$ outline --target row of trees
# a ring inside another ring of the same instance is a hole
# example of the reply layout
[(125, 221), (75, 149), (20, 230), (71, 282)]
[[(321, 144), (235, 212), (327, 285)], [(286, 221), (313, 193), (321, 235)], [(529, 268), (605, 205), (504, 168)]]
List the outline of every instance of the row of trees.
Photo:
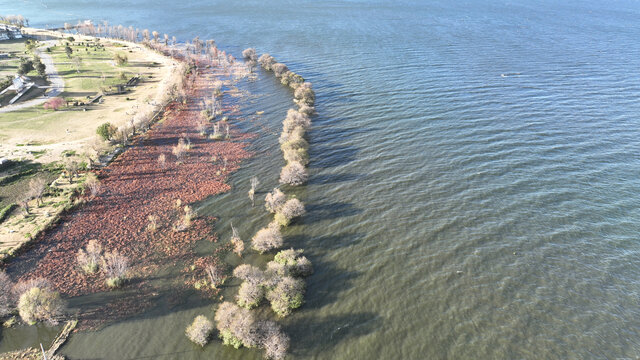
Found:
[[(264, 269), (248, 264), (240, 265), (233, 270), (234, 277), (242, 280), (236, 298), (236, 304), (226, 302), (220, 305), (215, 316), (216, 325), (224, 344), (239, 347), (263, 347), (267, 358), (283, 359), (289, 347), (289, 339), (274, 322), (257, 321), (250, 310), (259, 307), (264, 301), (268, 301), (274, 313), (281, 317), (287, 316), (304, 303), (305, 282), (303, 278), (310, 275), (313, 271), (312, 263), (303, 254), (302, 250), (289, 249), (278, 252)], [(266, 71), (272, 71), (282, 84), (294, 88), (294, 96), (299, 108), (289, 110), (283, 124), (283, 129), (279, 142), (287, 165), (281, 169), (280, 184), (298, 187), (308, 180), (306, 166), (309, 162), (308, 149), (309, 144), (305, 137), (307, 131), (311, 125), (310, 117), (314, 112), (315, 95), (309, 83), (305, 83), (301, 76), (289, 70), (286, 65), (277, 62), (267, 53), (258, 58), (254, 48), (244, 49), (242, 54), (246, 61), (248, 69), (253, 69), (259, 62)], [(265, 208), (274, 215), (273, 221), (256, 233), (251, 240), (251, 245), (254, 250), (262, 254), (284, 247), (282, 228), (287, 226), (295, 219), (305, 214), (304, 204), (294, 197), (288, 197), (280, 188), (275, 188), (265, 196)], [(199, 316), (187, 330), (187, 336), (198, 344), (205, 345), (200, 341), (207, 338), (213, 326), (209, 320)], [(233, 233), (231, 241), (237, 254), (241, 255), (245, 246), (232, 225)], [(248, 196), (255, 205), (255, 194), (259, 181), (253, 176)]]

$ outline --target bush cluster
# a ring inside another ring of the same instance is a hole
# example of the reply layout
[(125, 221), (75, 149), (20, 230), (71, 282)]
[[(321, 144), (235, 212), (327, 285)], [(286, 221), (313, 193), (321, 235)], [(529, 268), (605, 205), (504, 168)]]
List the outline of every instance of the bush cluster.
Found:
[(224, 302), (218, 308), (215, 315), (216, 326), (219, 332), (219, 335), (225, 345), (233, 346), (236, 349), (242, 346), (249, 348), (264, 348), (266, 358), (279, 360), (284, 358), (289, 346), (289, 338), (275, 322), (266, 320), (261, 321), (257, 319), (250, 310), (238, 306), (230, 302)]

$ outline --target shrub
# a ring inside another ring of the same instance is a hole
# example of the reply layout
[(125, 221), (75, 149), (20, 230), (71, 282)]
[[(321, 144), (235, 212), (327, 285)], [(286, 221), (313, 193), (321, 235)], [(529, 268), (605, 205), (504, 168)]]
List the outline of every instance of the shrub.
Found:
[(98, 127), (96, 131), (99, 136), (104, 140), (106, 141), (110, 141), (116, 133), (117, 129), (116, 127), (107, 122), (102, 124)]
[(213, 329), (213, 325), (212, 322), (202, 315), (198, 315), (194, 320), (191, 325), (187, 327), (185, 332), (187, 337), (193, 342), (201, 346), (205, 346), (208, 342), (211, 333)]
[(285, 276), (278, 282), (276, 286), (268, 291), (266, 295), (267, 299), (271, 302), (271, 307), (276, 314), (283, 317), (289, 315), (293, 309), (299, 308), (303, 304), (304, 298), (304, 290), (305, 284), (303, 280), (294, 278), (289, 276)]
[(59, 315), (62, 315), (64, 308), (64, 302), (57, 292), (51, 290), (46, 282), (41, 281), (32, 283), (40, 286), (32, 286), (21, 293), (18, 302), (18, 311), (23, 321), (31, 325), (39, 321), (46, 321), (52, 324), (57, 324)]
[(271, 192), (266, 195), (265, 202), (265, 206), (268, 211), (272, 213), (276, 213), (279, 208), (285, 203), (286, 199), (285, 195), (279, 188), (274, 188)]
[(14, 303), (11, 294), (13, 285), (8, 275), (4, 271), (0, 271), (0, 318), (11, 313), (14, 308)]
[(293, 161), (289, 163), (284, 167), (282, 168), (279, 180), (281, 184), (288, 184), (294, 186), (300, 185), (306, 183), (308, 176), (307, 172), (305, 168), (301, 163)]
[(276, 213), (275, 218), (276, 222), (282, 226), (286, 226), (289, 225), (290, 221), (295, 218), (304, 215), (305, 211), (303, 203), (297, 199), (290, 199), (283, 204)]
[(86, 249), (82, 249), (82, 248), (78, 250), (77, 259), (78, 264), (85, 273), (90, 274), (94, 273), (98, 270), (99, 266), (99, 262), (102, 251), (102, 247), (97, 240), (90, 240), (87, 245)]
[(119, 254), (115, 249), (113, 252), (106, 252), (102, 259), (102, 267), (106, 277), (106, 283), (108, 287), (115, 288), (122, 286), (126, 278), (129, 266), (129, 262), (128, 258), (124, 256)]
[(263, 253), (275, 249), (280, 248), (283, 244), (283, 239), (278, 224), (274, 223), (270, 223), (268, 226), (258, 231), (252, 240), (252, 248), (258, 252)]
[(115, 61), (117, 65), (121, 66), (126, 64), (128, 62), (128, 58), (126, 54), (118, 53), (114, 55), (114, 61)]
[(96, 195), (99, 190), (101, 186), (101, 184), (97, 177), (94, 173), (88, 173), (86, 177), (85, 183), (84, 183), (89, 190), (91, 195), (92, 196), (96, 196)]
[(56, 111), (60, 108), (66, 103), (64, 99), (60, 97), (55, 97), (48, 100), (43, 104), (43, 108), (46, 110), (52, 110)]
[(237, 304), (245, 308), (250, 309), (258, 306), (260, 302), (264, 297), (264, 290), (262, 286), (258, 284), (253, 282), (246, 281), (241, 284), (238, 292), (237, 299)]
[[(281, 150), (284, 152), (291, 150), (303, 149), (304, 150), (308, 149), (309, 145), (307, 141), (302, 137), (298, 135), (300, 131), (296, 131), (289, 136), (285, 141), (281, 143)], [(300, 129), (297, 126), (296, 129)]]
[(177, 145), (172, 148), (172, 152), (176, 158), (178, 162), (182, 162), (183, 159), (188, 149), (188, 146), (186, 142), (183, 138), (180, 138)]
[(158, 157), (157, 161), (161, 168), (164, 169), (166, 168), (166, 158), (165, 154), (160, 154)]

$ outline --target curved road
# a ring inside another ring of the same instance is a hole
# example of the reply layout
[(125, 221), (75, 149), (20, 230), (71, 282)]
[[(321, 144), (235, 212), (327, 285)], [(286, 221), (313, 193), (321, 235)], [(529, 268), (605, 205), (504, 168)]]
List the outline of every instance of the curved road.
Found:
[(41, 104), (48, 100), (49, 98), (57, 96), (64, 91), (64, 81), (58, 73), (54, 65), (52, 57), (45, 52), (42, 51), (43, 48), (55, 46), (56, 40), (49, 40), (40, 43), (43, 45), (36, 49), (36, 52), (46, 67), (45, 71), (48, 79), (52, 85), (48, 85), (49, 91), (44, 96), (23, 102), (3, 107), (0, 107), (0, 113), (4, 113), (21, 109)]

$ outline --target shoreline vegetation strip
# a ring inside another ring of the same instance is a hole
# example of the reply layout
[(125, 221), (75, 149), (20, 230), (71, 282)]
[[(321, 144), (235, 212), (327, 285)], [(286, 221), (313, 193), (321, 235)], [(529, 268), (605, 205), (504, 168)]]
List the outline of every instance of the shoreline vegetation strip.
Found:
[[(298, 109), (290, 109), (284, 121), (279, 143), (287, 165), (281, 169), (279, 181), (284, 188), (303, 185), (307, 182), (308, 146), (306, 135), (314, 110), (315, 96), (310, 83), (267, 54), (257, 57), (254, 49), (243, 50), (244, 64), (217, 48), (214, 41), (195, 38), (192, 43), (178, 45), (174, 36), (171, 42), (165, 33), (163, 42), (157, 32), (105, 25), (77, 26), (76, 30), (81, 34), (137, 43), (140, 34), (144, 46), (183, 62), (184, 75), (160, 107), (165, 109), (163, 119), (154, 125), (151, 116), (127, 127), (109, 129), (127, 150), (97, 173), (95, 184), (84, 197), (86, 203), (64, 215), (62, 221), (37, 237), (35, 243), (9, 265), (12, 274), (20, 280), (18, 284), (43, 282), (29, 289), (50, 291), (57, 300), (55, 290), (73, 296), (105, 291), (112, 287), (124, 286), (128, 293), (103, 307), (78, 313), (78, 318), (85, 327), (128, 316), (144, 310), (151, 304), (155, 291), (146, 278), (159, 268), (158, 255), (174, 264), (186, 260), (194, 260), (192, 278), (206, 276), (210, 281), (189, 283), (197, 288), (208, 287), (215, 296), (226, 277), (222, 255), (232, 250), (241, 257), (245, 245), (234, 230), (231, 242), (217, 245), (212, 256), (197, 258), (192, 248), (195, 241), (205, 238), (218, 242), (211, 230), (214, 219), (198, 217), (189, 204), (230, 189), (225, 179), (238, 168), (241, 161), (251, 156), (244, 141), (252, 136), (230, 129), (229, 116), (240, 117), (238, 106), (223, 103), (222, 96), (236, 80), (253, 77), (256, 64), (273, 73), (281, 83), (293, 89)], [(290, 249), (277, 252), (264, 271), (246, 263), (235, 268), (233, 275), (243, 280), (237, 295), (237, 303), (224, 302), (218, 306), (214, 319), (224, 345), (264, 348), (266, 358), (283, 359), (288, 350), (290, 340), (276, 322), (255, 316), (250, 310), (266, 299), (278, 317), (285, 317), (304, 303), (304, 278), (313, 272), (312, 266), (301, 250)], [(266, 197), (266, 209), (274, 214), (274, 220), (252, 238), (252, 248), (262, 254), (284, 246), (281, 230), (306, 212), (303, 203), (294, 197), (288, 198), (278, 187)], [(197, 344), (205, 346), (214, 326), (206, 317), (198, 316), (185, 334)], [(56, 322), (64, 317), (61, 312), (35, 320)], [(249, 195), (253, 203), (255, 190), (259, 182), (254, 177)], [(17, 303), (22, 319), (24, 292)], [(84, 248), (88, 240), (96, 237), (100, 239)], [(102, 218), (102, 214), (115, 214), (114, 218)], [(132, 275), (139, 281), (128, 282)], [(171, 186), (179, 182), (183, 187)]]

